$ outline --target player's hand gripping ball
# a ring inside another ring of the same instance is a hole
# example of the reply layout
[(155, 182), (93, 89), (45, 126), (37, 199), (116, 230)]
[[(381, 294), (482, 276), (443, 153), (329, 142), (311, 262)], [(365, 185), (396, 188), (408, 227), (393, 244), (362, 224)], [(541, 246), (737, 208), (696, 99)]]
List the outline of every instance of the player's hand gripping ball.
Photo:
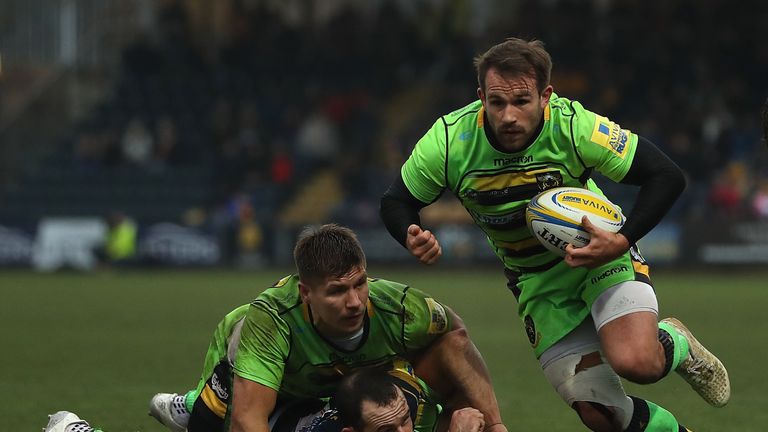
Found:
[(591, 223), (601, 229), (615, 233), (623, 226), (625, 219), (620, 208), (611, 202), (605, 197), (586, 189), (571, 187), (558, 187), (541, 192), (530, 201), (526, 209), (526, 221), (530, 230), (540, 243), (555, 254), (564, 257), (566, 245), (571, 244), (575, 247), (582, 247), (588, 244), (590, 240), (590, 235), (581, 225), (582, 216), (587, 216)]

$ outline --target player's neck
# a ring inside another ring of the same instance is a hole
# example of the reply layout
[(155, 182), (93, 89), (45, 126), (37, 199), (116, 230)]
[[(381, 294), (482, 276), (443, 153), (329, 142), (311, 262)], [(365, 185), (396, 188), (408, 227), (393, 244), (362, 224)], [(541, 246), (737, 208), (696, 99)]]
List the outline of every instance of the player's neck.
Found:
[[(532, 145), (540, 135), (544, 125), (544, 118), (543, 115), (537, 127), (533, 132), (525, 144), (519, 148), (512, 149), (508, 148), (501, 144), (490, 127), (484, 128), (485, 135), (492, 147), (504, 153), (515, 153), (523, 151)], [(483, 113), (484, 119), (484, 124), (489, 125), (486, 113)]]

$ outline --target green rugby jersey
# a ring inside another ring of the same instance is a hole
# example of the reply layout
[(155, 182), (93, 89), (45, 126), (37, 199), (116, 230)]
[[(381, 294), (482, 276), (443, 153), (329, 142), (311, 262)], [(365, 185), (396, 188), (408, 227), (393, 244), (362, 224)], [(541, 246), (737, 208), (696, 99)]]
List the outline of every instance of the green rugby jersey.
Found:
[(603, 194), (589, 177), (594, 169), (615, 181), (620, 181), (628, 171), (635, 153), (638, 136), (606, 118), (585, 109), (580, 103), (553, 94), (544, 111), (544, 125), (539, 135), (529, 147), (517, 153), (505, 153), (493, 147), (486, 136), (484, 110), (479, 100), (440, 118), (419, 141), (401, 170), (403, 181), (411, 193), (422, 202), (430, 203), (437, 199), (445, 188), (450, 189), (460, 200), (475, 222), (487, 235), (490, 245), (506, 267), (514, 271), (530, 271), (551, 263), (560, 258), (539, 244), (527, 228), (525, 220), (525, 207), (532, 197), (544, 190), (561, 186), (584, 187)]
[(398, 283), (377, 279), (369, 279), (369, 298), (362, 344), (356, 350), (348, 351), (334, 346), (317, 332), (311, 322), (308, 308), (301, 300), (298, 287), (298, 276), (292, 275), (281, 280), (273, 287), (266, 290), (251, 304), (243, 326), (234, 369), (236, 375), (254, 381), (278, 391), (278, 395), (303, 398), (322, 398), (329, 397), (342, 377), (354, 368), (396, 363), (397, 359), (427, 346), (437, 337), (450, 329), (452, 323), (443, 306), (420, 291)]

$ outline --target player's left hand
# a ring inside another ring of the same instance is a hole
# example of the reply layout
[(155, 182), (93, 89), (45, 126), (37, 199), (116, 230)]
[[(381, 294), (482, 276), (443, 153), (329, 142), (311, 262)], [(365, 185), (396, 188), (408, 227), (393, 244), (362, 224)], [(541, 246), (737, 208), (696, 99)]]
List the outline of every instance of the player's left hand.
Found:
[(483, 414), (477, 409), (469, 407), (463, 408), (453, 412), (450, 424), (447, 432), (482, 432), (485, 425)]
[(585, 247), (577, 248), (569, 244), (566, 248), (565, 262), (571, 267), (579, 267), (594, 268), (606, 263), (618, 257), (627, 251), (630, 246), (628, 240), (624, 235), (603, 230), (592, 224), (585, 215), (582, 219), (582, 226), (590, 235), (590, 241)]

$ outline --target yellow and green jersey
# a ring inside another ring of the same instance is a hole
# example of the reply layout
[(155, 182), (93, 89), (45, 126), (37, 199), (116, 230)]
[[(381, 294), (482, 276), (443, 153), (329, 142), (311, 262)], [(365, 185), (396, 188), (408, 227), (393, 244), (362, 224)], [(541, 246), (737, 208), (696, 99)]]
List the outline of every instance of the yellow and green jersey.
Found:
[(614, 181), (620, 181), (630, 169), (638, 141), (638, 136), (606, 118), (585, 109), (580, 103), (553, 94), (545, 110), (542, 130), (532, 144), (520, 152), (506, 153), (494, 147), (486, 136), (484, 110), (480, 99), (437, 120), (430, 130), (420, 139), (401, 171), (403, 181), (413, 196), (425, 203), (432, 203), (447, 188), (457, 196), (477, 224), (485, 233), (492, 248), (507, 268), (519, 272), (533, 271), (556, 261), (560, 258), (545, 249), (529, 231), (525, 222), (525, 207), (532, 197), (544, 190), (561, 186), (585, 187), (602, 194), (596, 184), (589, 177), (594, 169)]
[(301, 300), (298, 287), (298, 276), (292, 275), (283, 279), (273, 287), (266, 290), (251, 304), (245, 318), (233, 372), (240, 377), (260, 383), (277, 391), (279, 396), (316, 399), (330, 397), (343, 376), (356, 368), (379, 366), (397, 367), (398, 360), (424, 348), (451, 327), (450, 317), (442, 305), (422, 292), (399, 283), (378, 279), (369, 279), (369, 298), (362, 341), (355, 350), (345, 350), (336, 346), (317, 332), (312, 323), (309, 309)]

